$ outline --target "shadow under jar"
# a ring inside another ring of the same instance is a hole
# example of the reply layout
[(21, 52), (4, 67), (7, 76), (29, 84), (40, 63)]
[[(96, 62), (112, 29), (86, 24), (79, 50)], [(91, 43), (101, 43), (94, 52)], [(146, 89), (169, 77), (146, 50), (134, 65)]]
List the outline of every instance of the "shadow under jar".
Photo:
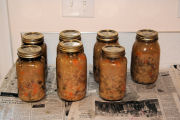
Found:
[[(61, 42), (67, 40), (77, 39), (77, 40), (81, 41), (81, 33), (79, 31), (75, 30), (65, 30), (59, 33), (59, 42)], [(58, 54), (58, 50), (60, 46), (59, 45), (58, 43), (57, 48), (57, 52)]]
[(45, 97), (45, 69), (44, 71), (45, 64), (45, 60), (41, 53), (41, 47), (34, 45), (24, 45), (18, 49), (18, 55), (19, 57), (17, 61), (16, 62), (16, 71), (18, 82), (18, 94), (20, 99), (24, 101), (31, 102), (38, 101)]
[(59, 51), (56, 60), (57, 83), (58, 91), (58, 95), (59, 95), (61, 99), (68, 101), (75, 101), (80, 100), (85, 97), (86, 93), (87, 77), (87, 61), (86, 56), (85, 56), (82, 42), (77, 40), (71, 40), (69, 41), (63, 41), (59, 43)]
[(24, 33), (22, 36), (22, 41), (23, 45), (37, 45), (41, 47), (42, 51), (42, 56), (44, 56), (45, 60), (46, 66), (45, 66), (47, 70), (47, 47), (45, 43), (44, 42), (44, 35), (42, 33), (36, 32), (26, 32), (28, 33)]
[(96, 82), (99, 82), (99, 63), (101, 55), (102, 47), (104, 47), (106, 45), (119, 45), (118, 40), (118, 33), (116, 31), (112, 30), (102, 30), (98, 32), (97, 35), (97, 40), (94, 46), (93, 61), (93, 66), (94, 78)]
[(155, 82), (157, 80), (159, 72), (160, 51), (160, 47), (158, 41), (158, 32), (154, 31), (155, 30), (144, 29), (142, 30), (137, 31), (136, 40), (134, 44), (132, 49), (131, 66), (131, 75), (133, 80), (138, 83), (143, 84), (151, 84)]
[(121, 46), (117, 45), (115, 46), (106, 46), (102, 48), (102, 56), (100, 60), (100, 74), (99, 91), (100, 97), (106, 100), (119, 100), (123, 98), (125, 94), (126, 84), (127, 65), (127, 60), (125, 56), (125, 48)]

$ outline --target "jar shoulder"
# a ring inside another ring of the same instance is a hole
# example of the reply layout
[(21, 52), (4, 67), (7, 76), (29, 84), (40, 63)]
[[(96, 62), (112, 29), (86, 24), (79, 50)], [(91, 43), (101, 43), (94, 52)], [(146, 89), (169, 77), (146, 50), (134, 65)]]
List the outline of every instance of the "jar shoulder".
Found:
[(62, 60), (67, 61), (71, 61), (75, 59), (82, 61), (87, 61), (87, 60), (86, 56), (84, 52), (76, 54), (77, 53), (71, 54), (63, 53), (59, 52), (57, 56), (57, 60), (60, 61)]
[(105, 57), (101, 57), (100, 60), (101, 61), (100, 64), (127, 64), (127, 59), (124, 55), (124, 57), (116, 58), (118, 59), (113, 59)]
[(141, 42), (140, 42), (136, 40), (133, 45), (132, 51), (133, 50), (132, 52), (138, 51), (141, 52), (158, 52), (159, 54), (160, 50), (160, 46), (158, 42), (159, 41), (149, 43)]
[(23, 60), (22, 61), (19, 57), (16, 62), (16, 66), (23, 66), (21, 65), (26, 66), (44, 66), (45, 64), (45, 58), (42, 56), (39, 60), (35, 60), (31, 61), (30, 59), (30, 61), (26, 60), (28, 61)]

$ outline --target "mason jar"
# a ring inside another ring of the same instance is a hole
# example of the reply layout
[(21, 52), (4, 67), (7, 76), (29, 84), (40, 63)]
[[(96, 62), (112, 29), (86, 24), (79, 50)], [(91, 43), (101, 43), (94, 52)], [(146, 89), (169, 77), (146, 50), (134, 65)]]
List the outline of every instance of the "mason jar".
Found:
[[(77, 40), (81, 41), (81, 33), (79, 31), (75, 30), (65, 30), (59, 33), (59, 42), (67, 40), (77, 39)], [(59, 48), (60, 47), (58, 43), (57, 48), (57, 53)]]
[(93, 61), (93, 66), (94, 78), (96, 82), (99, 82), (99, 64), (102, 48), (103, 46), (108, 45), (119, 45), (118, 40), (118, 33), (116, 31), (112, 30), (100, 30), (97, 34), (97, 40), (94, 46)]
[(59, 95), (61, 99), (68, 101), (75, 101), (80, 100), (85, 97), (86, 93), (87, 77), (87, 61), (86, 57), (84, 53), (83, 46), (82, 42), (77, 40), (70, 40), (68, 41), (63, 41), (59, 43), (59, 47), (60, 46), (58, 50), (59, 51), (56, 59), (57, 84), (58, 90), (58, 95)]
[(134, 44), (132, 49), (131, 66), (131, 72), (132, 78), (135, 82), (143, 84), (149, 84), (153, 83), (157, 80), (159, 72), (160, 51), (160, 47), (158, 41), (158, 32), (148, 29), (145, 29), (137, 31), (136, 40)]
[(102, 49), (102, 56), (100, 60), (100, 74), (99, 79), (100, 77), (99, 86), (99, 91), (100, 97), (106, 100), (121, 100), (125, 95), (126, 84), (127, 66), (127, 60), (125, 56), (125, 48), (121, 46), (117, 45), (107, 45), (109, 46), (104, 46)]
[(43, 56), (42, 55), (41, 48), (40, 46), (32, 45), (24, 45), (19, 48), (18, 49), (18, 53), (17, 53), (19, 58), (18, 59), (16, 62), (16, 71), (18, 82), (18, 94), (20, 99), (24, 101), (30, 102), (37, 101), (41, 100), (45, 95), (45, 68), (44, 70), (45, 64), (45, 60)]

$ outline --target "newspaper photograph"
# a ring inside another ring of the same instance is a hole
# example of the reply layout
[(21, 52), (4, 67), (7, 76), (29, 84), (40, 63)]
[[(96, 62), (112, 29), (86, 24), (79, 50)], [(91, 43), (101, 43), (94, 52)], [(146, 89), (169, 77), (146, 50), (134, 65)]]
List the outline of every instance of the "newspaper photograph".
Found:
[(106, 117), (110, 117), (114, 118), (117, 117), (126, 119), (129, 118), (138, 118), (150, 120), (162, 120), (162, 112), (161, 112), (159, 103), (158, 99), (147, 99), (149, 100), (136, 101), (118, 102), (107, 102), (95, 101), (95, 113), (96, 117), (101, 116)]

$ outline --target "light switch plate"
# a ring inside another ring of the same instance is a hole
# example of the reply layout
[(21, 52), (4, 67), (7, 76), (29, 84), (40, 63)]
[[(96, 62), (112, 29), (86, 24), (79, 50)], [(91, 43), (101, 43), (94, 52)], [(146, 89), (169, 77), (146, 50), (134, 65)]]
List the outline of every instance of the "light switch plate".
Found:
[(63, 0), (62, 3), (62, 14), (63, 16), (72, 17), (94, 17), (94, 0)]
[(178, 0), (178, 6), (177, 17), (180, 18), (180, 0)]

